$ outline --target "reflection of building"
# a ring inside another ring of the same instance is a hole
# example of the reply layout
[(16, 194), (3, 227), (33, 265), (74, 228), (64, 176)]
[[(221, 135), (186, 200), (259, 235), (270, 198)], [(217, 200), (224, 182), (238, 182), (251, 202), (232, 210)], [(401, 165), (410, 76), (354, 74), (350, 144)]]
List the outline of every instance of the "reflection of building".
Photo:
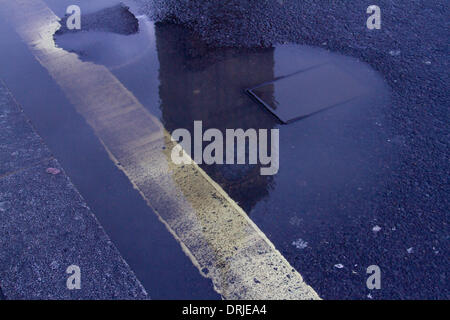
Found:
[[(190, 32), (176, 25), (156, 24), (156, 38), (160, 70), (160, 84), (159, 93), (161, 101), (162, 120), (166, 129), (171, 132), (178, 128), (186, 128), (193, 134), (193, 122), (200, 119), (203, 123), (203, 130), (210, 128), (218, 128), (225, 136), (225, 129), (270, 129), (277, 125), (277, 121), (268, 113), (246, 96), (244, 89), (269, 80), (273, 79), (273, 49), (243, 49), (225, 48), (215, 49), (209, 48)], [(260, 175), (260, 165), (202, 165), (203, 169), (236, 201), (248, 212), (256, 202), (268, 193), (273, 177)], [(264, 98), (273, 100), (273, 92), (270, 97)]]

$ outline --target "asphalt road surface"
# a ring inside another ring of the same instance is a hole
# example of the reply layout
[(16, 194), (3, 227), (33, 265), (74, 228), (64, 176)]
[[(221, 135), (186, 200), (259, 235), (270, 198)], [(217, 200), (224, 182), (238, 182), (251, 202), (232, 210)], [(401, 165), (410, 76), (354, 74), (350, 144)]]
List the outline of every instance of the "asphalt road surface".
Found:
[[(449, 159), (448, 74), (449, 6), (447, 1), (378, 1), (382, 16), (381, 30), (367, 30), (366, 25), (366, 8), (373, 3), (366, 1), (235, 1), (220, 2), (214, 1), (189, 1), (181, 3), (174, 1), (140, 1), (142, 10), (159, 21), (174, 22), (190, 28), (211, 46), (251, 47), (268, 46), (286, 42), (318, 46), (365, 61), (383, 76), (392, 91), (391, 104), (382, 110), (383, 125), (389, 133), (385, 140), (392, 145), (393, 157), (384, 161), (385, 170), (377, 178), (373, 192), (367, 191), (360, 193), (350, 192), (340, 196), (339, 203), (348, 208), (339, 214), (346, 216), (347, 222), (337, 227), (330, 226), (328, 234), (312, 236), (312, 250), (296, 250), (289, 231), (302, 235), (308, 232), (297, 232), (303, 225), (296, 215), (291, 215), (291, 227), (282, 221), (287, 219), (288, 214), (273, 214), (292, 209), (278, 202), (278, 211), (272, 211), (270, 218), (265, 217), (263, 209), (252, 211), (250, 215), (323, 298), (364, 298), (369, 294), (376, 298), (448, 298), (449, 242), (448, 216), (449, 212)], [(383, 290), (371, 292), (364, 288), (365, 268), (370, 264), (379, 264), (384, 275)], [(376, 235), (370, 229), (377, 224), (382, 228)], [(297, 211), (302, 209), (301, 201), (309, 201), (300, 197)], [(343, 264), (343, 269), (335, 269), (333, 264)]]
[[(304, 279), (324, 299), (448, 299), (449, 242), (448, 71), (449, 7), (447, 1), (378, 1), (382, 17), (381, 30), (368, 30), (366, 25), (368, 1), (356, 1), (161, 1), (134, 0), (133, 13), (147, 15), (155, 21), (153, 43), (143, 56), (135, 59), (117, 55), (122, 44), (140, 50), (140, 33), (134, 35), (136, 20), (118, 22), (119, 31), (112, 29), (105, 34), (83, 33), (81, 38), (62, 34), (54, 37), (59, 46), (80, 55), (81, 60), (106, 66), (119, 81), (170, 131), (180, 127), (190, 128), (192, 120), (203, 120), (208, 126), (252, 124), (280, 128), (281, 144), (280, 173), (272, 178), (244, 181), (246, 167), (233, 168), (202, 167), (241, 207)], [(126, 230), (137, 230), (138, 220), (147, 214), (130, 190), (113, 169), (90, 168), (85, 153), (94, 161), (105, 165), (109, 160), (92, 135), (75, 116), (65, 120), (72, 107), (54, 108), (38, 94), (36, 86), (47, 86), (31, 79), (43, 79), (34, 68), (27, 81), (10, 84), (16, 96), (24, 86), (41, 103), (35, 108), (28, 99), (30, 117), (44, 137), (89, 204), (115, 243), (144, 285), (164, 286), (164, 276), (178, 275), (173, 287), (182, 291), (184, 299), (194, 289), (198, 298), (212, 296), (210, 285), (198, 280), (187, 259), (174, 253), (169, 268), (153, 277), (146, 263), (160, 270), (167, 262), (152, 258), (152, 247), (145, 248), (148, 242), (147, 225), (155, 228), (157, 255), (164, 257), (178, 245), (164, 238), (171, 236), (155, 222), (144, 222), (137, 241), (128, 236)], [(358, 68), (363, 62), (386, 87), (386, 91), (374, 80), (381, 99), (363, 107), (355, 105), (331, 110), (285, 126), (277, 122), (244, 94), (242, 89), (277, 76), (276, 65), (289, 69), (290, 58), (314, 56), (311, 52), (328, 55)], [(367, 269), (372, 264), (381, 268), (381, 290), (370, 290), (366, 287)], [(47, 0), (48, 5), (61, 17), (70, 1)], [(114, 198), (121, 206), (109, 204), (112, 199), (95, 191), (97, 183), (107, 189), (114, 188)], [(63, 132), (65, 125), (85, 133), (91, 142), (83, 144), (80, 137)], [(127, 201), (136, 213), (133, 224), (127, 223)], [(103, 14), (89, 22), (103, 24), (112, 18)], [(182, 285), (184, 270), (188, 271), (187, 281), (198, 281), (199, 285)], [(56, 138), (49, 123), (56, 120), (60, 129)], [(80, 155), (72, 157), (71, 145), (77, 146)], [(98, 10), (108, 7), (108, 1), (100, 1)], [(20, 59), (29, 63), (30, 58), (18, 51)], [(121, 200), (119, 196), (124, 189), (130, 195)], [(114, 34), (127, 34), (126, 30), (132, 30), (120, 40)], [(95, 181), (109, 176), (112, 182)], [(169, 298), (171, 293), (166, 289), (161, 296)], [(15, 79), (11, 69), (6, 78)], [(59, 106), (63, 98), (53, 98)], [(45, 91), (52, 92), (53, 82)], [(145, 287), (153, 297), (152, 287)], [(72, 83), (63, 83), (69, 89)]]

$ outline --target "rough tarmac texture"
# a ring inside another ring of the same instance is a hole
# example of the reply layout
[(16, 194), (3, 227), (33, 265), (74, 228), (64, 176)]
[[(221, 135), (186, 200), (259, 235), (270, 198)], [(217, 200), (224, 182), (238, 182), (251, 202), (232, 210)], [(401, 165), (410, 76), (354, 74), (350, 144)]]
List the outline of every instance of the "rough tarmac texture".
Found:
[[(114, 246), (56, 160), (49, 158), (50, 152), (41, 141), (40, 137), (34, 132), (29, 123), (4, 86), (0, 82), (0, 113), (1, 117), (0, 136), (4, 138), (0, 146), (0, 157), (3, 171), (0, 177), (0, 286), (4, 296), (0, 293), (0, 298), (13, 299), (148, 299), (147, 293)], [(67, 290), (66, 281), (70, 275), (65, 273), (69, 265), (78, 265), (81, 270), (81, 290)], [(47, 173), (48, 167), (60, 170), (58, 174)], [(11, 153), (21, 151), (11, 159)]]
[(29, 122), (25, 119), (23, 114), (14, 103), (11, 96), (4, 87), (0, 80), (0, 161), (0, 177), (7, 173), (16, 171), (23, 168), (37, 163), (42, 159), (50, 157), (50, 152), (43, 144), (40, 138), (33, 130)]
[[(256, 1), (234, 0), (224, 2), (195, 0), (185, 1), (155, 1), (137, 0), (143, 11), (158, 21), (181, 24), (190, 28), (212, 46), (227, 47), (270, 46), (274, 44), (288, 42), (317, 46), (357, 58), (369, 64), (383, 75), (392, 90), (392, 104), (390, 109), (384, 111), (385, 125), (393, 134), (388, 141), (396, 147), (401, 156), (399, 161), (391, 164), (391, 174), (381, 182), (387, 191), (370, 200), (373, 208), (377, 208), (376, 220), (387, 223), (383, 230), (394, 224), (398, 236), (395, 240), (395, 248), (383, 248), (393, 251), (398, 261), (407, 261), (406, 247), (411, 243), (415, 246), (414, 259), (410, 263), (390, 265), (391, 270), (401, 266), (401, 272), (390, 275), (403, 284), (403, 289), (386, 293), (385, 298), (449, 298), (448, 284), (449, 256), (448, 236), (449, 188), (449, 160), (448, 73), (449, 1), (381, 0), (376, 3), (381, 8), (382, 20), (382, 30), (368, 30), (366, 26), (367, 8), (372, 2), (358, 0), (354, 1)], [(325, 281), (318, 271), (330, 267), (318, 261), (309, 261), (306, 267), (287, 246), (279, 248), (323, 298), (359, 298), (351, 291), (360, 291), (361, 283), (351, 284), (351, 276)], [(349, 247), (356, 246), (348, 252), (357, 252), (359, 244), (348, 243), (346, 234), (337, 234), (333, 236), (336, 244), (342, 243)], [(383, 237), (378, 243), (392, 243)], [(409, 243), (403, 243), (407, 236)]]

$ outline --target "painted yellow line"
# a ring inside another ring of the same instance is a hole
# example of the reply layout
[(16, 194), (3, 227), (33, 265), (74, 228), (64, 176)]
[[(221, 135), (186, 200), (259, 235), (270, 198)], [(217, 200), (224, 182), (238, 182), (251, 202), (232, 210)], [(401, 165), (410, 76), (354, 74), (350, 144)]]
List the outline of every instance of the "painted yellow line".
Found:
[(17, 32), (28, 45), (32, 53), (58, 84), (93, 129), (114, 162), (122, 170), (179, 243), (203, 276), (211, 279), (217, 292), (225, 299), (320, 299), (315, 291), (303, 281), (302, 277), (287, 261), (240, 207), (196, 164), (180, 166), (174, 165), (169, 158), (173, 145), (169, 135), (157, 118), (150, 114), (130, 92), (103, 66), (80, 61), (76, 55), (55, 47), (52, 34), (60, 27), (58, 17), (40, 0), (0, 0), (1, 10), (16, 28)]

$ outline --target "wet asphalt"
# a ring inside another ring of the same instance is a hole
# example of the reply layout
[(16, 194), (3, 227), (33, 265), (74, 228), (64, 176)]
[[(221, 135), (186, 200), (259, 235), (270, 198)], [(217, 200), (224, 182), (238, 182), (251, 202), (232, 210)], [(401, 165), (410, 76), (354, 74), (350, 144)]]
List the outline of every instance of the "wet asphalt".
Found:
[[(148, 299), (148, 295), (94, 216), (89, 208), (48, 148), (37, 134), (26, 116), (9, 91), (0, 80), (0, 162), (0, 279), (1, 283), (0, 300), (42, 299)], [(87, 278), (83, 285), (83, 290), (67, 290), (66, 281), (66, 268), (75, 264)]]
[[(264, 209), (250, 213), (253, 219), (323, 298), (448, 298), (449, 242), (448, 216), (449, 212), (449, 178), (448, 73), (449, 6), (447, 1), (377, 1), (382, 13), (382, 30), (367, 30), (366, 25), (368, 1), (233, 1), (219, 3), (215, 1), (191, 1), (180, 3), (176, 1), (140, 1), (143, 11), (158, 21), (177, 23), (191, 29), (212, 47), (265, 47), (286, 42), (316, 46), (359, 59), (367, 63), (384, 77), (392, 92), (391, 104), (380, 111), (387, 134), (386, 142), (391, 145), (392, 157), (385, 158), (371, 192), (339, 194), (343, 209), (340, 217), (347, 217), (346, 222), (334, 228), (331, 221), (316, 221), (329, 226), (329, 233), (317, 234), (316, 246), (309, 251), (295, 250), (288, 231), (302, 229), (301, 216), (292, 215), (290, 225), (274, 215), (264, 214)], [(371, 264), (379, 264), (384, 274), (383, 290), (372, 292), (365, 288), (365, 268)], [(280, 202), (276, 208), (279, 213), (292, 209)], [(372, 219), (361, 218), (360, 210), (369, 211)], [(382, 230), (375, 234), (370, 229), (377, 224)], [(335, 263), (344, 265), (343, 269), (334, 268)], [(336, 207), (327, 209), (340, 211)]]
[[(220, 299), (220, 295), (215, 292), (210, 281), (201, 276), (197, 269), (181, 249), (179, 245), (125, 176), (110, 159), (104, 148), (88, 125), (75, 110), (73, 106), (45, 69), (39, 64), (8, 22), (3, 19), (0, 23), (2, 30), (0, 41), (8, 50), (1, 50), (1, 59), (10, 63), (1, 66), (0, 74), (9, 89), (55, 157), (56, 157), (81, 194), (112, 241), (145, 288), (152, 288), (152, 299)], [(66, 7), (73, 2), (64, 3), (58, 0), (46, 2), (50, 8), (63, 18)], [(110, 7), (113, 1), (98, 1), (82, 7), (85, 12), (94, 11)], [(43, 254), (53, 254), (54, 248), (49, 247), (41, 249)]]
[[(367, 1), (264, 1), (254, 2), (237, 0), (219, 4), (214, 1), (191, 1), (182, 5), (176, 1), (138, 1), (140, 10), (161, 23), (158, 32), (162, 35), (174, 23), (190, 30), (212, 50), (249, 47), (261, 50), (282, 43), (294, 43), (318, 47), (361, 60), (380, 73), (391, 92), (390, 103), (374, 110), (368, 119), (373, 121), (353, 127), (351, 133), (360, 138), (352, 147), (361, 147), (373, 168), (355, 182), (336, 184), (328, 188), (326, 175), (314, 176), (318, 168), (308, 176), (313, 182), (312, 191), (302, 191), (308, 184), (308, 179), (300, 179), (292, 190), (282, 189), (270, 199), (271, 187), (261, 199), (248, 193), (248, 199), (242, 198), (242, 205), (255, 222), (321, 297), (328, 299), (409, 299), (448, 299), (449, 242), (448, 217), (449, 208), (448, 123), (448, 4), (444, 1), (378, 1), (382, 11), (382, 30), (370, 31), (365, 27)], [(382, 272), (382, 290), (370, 291), (365, 286), (366, 268), (373, 264), (380, 265)], [(313, 128), (320, 123), (320, 118), (296, 123), (298, 136), (318, 132)], [(75, 182), (86, 186), (85, 191), (89, 192), (87, 175), (75, 166), (72, 170)], [(102, 223), (112, 230), (117, 228), (105, 212)], [(102, 212), (106, 204), (92, 195), (92, 200)], [(371, 125), (382, 126), (381, 134), (372, 135)], [(345, 113), (338, 113), (334, 119), (345, 121)], [(367, 184), (360, 190), (353, 188), (366, 180)], [(65, 163), (75, 165), (66, 152)], [(142, 92), (134, 92), (142, 102), (145, 98)], [(110, 168), (107, 173), (112, 178), (118, 175)], [(126, 258), (136, 259), (137, 255), (125, 253)], [(63, 150), (62, 143), (54, 139), (54, 144)], [(343, 182), (349, 176), (344, 173), (338, 180)], [(374, 226), (382, 227), (379, 232), (371, 231)], [(305, 143), (306, 147), (318, 147), (313, 143)], [(101, 178), (94, 168), (89, 171)], [(145, 271), (138, 272), (142, 275), (151, 278)], [(186, 263), (177, 257), (175, 263)], [(123, 244), (122, 250), (133, 246)], [(289, 137), (296, 138), (294, 129)], [(117, 195), (123, 189), (117, 187)], [(357, 129), (364, 131), (359, 136)], [(338, 149), (335, 153), (346, 152)], [(306, 159), (313, 162), (319, 159)]]

